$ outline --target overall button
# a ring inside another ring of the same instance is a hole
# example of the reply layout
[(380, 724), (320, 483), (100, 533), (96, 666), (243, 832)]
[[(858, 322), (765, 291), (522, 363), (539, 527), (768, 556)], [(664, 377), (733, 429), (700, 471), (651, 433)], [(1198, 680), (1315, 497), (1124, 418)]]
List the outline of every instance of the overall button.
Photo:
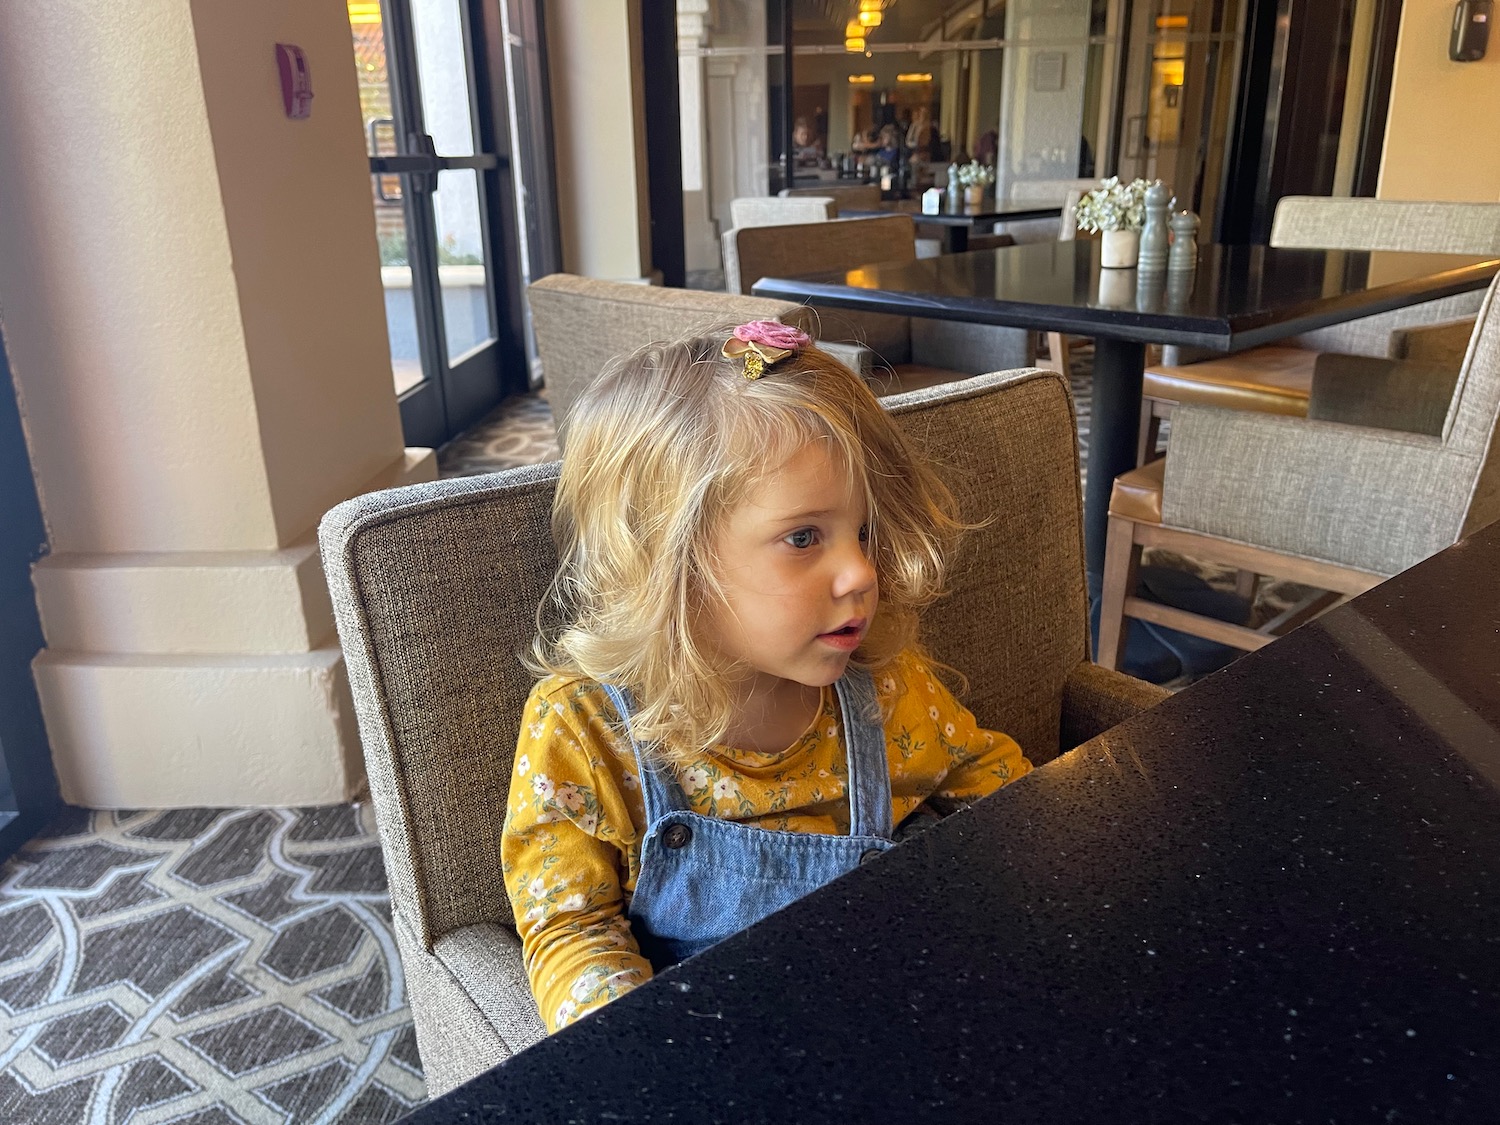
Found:
[(860, 857), (859, 862), (862, 865), (878, 857), (883, 853), (881, 849), (870, 849), (863, 852)]
[(688, 826), (680, 823), (673, 823), (665, 829), (662, 839), (666, 847), (676, 849), (686, 846), (691, 839), (692, 831)]

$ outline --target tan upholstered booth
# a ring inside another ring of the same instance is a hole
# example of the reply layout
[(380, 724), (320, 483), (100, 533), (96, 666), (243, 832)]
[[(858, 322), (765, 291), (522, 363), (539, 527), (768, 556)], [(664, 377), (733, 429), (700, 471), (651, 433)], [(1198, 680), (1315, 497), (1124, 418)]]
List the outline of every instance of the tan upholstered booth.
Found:
[[(1493, 443), (1500, 400), (1500, 291), (1499, 279), (1487, 290), (1460, 372), (1404, 361), (1334, 355), (1313, 374), (1308, 418), (1182, 405), (1175, 411), (1168, 455), (1117, 478), (1111, 502), (1099, 636), (1099, 661), (1115, 668), (1123, 652), (1129, 618), (1139, 618), (1250, 651), (1349, 595), (1361, 592), (1500, 517), (1500, 457)], [(1258, 630), (1143, 600), (1135, 592), (1140, 553), (1147, 546), (1162, 547), (1254, 575), (1272, 575), (1318, 588), (1308, 599)]]
[[(516, 657), (532, 636), (536, 611), (555, 567), (549, 516), (558, 466), (554, 463), (365, 495), (336, 507), (321, 522), (320, 541), (354, 697), (392, 898), (393, 918), (429, 1091), (436, 1096), (542, 1037), (499, 867), (499, 843), (521, 710), (533, 679)], [(923, 627), (935, 656), (969, 676), (965, 700), (983, 724), (1012, 733), (1035, 761), (1043, 762), (1166, 697), (1164, 691), (1089, 663), (1076, 434), (1067, 383), (1051, 373), (1024, 371), (989, 375), (888, 400), (889, 407), (954, 490), (966, 518), (981, 523), (955, 559), (950, 596), (927, 610)]]
[[(816, 318), (810, 310), (795, 303), (714, 292), (657, 287), (598, 280), (560, 273), (545, 277), (528, 287), (527, 295), (549, 404), (557, 426), (560, 449), (565, 442), (567, 413), (579, 393), (611, 359), (651, 342), (759, 319), (776, 320), (798, 325), (816, 336)], [(866, 361), (861, 349), (830, 343), (826, 349), (855, 368)]]
[[(1030, 334), (1024, 330), (833, 309), (816, 310), (821, 339), (860, 345), (869, 350), (862, 370), (886, 392), (925, 386), (986, 371), (1024, 366), (1035, 358)], [(737, 230), (724, 234), (725, 279), (731, 292), (748, 292), (756, 280), (768, 276), (789, 277), (833, 270), (846, 270), (873, 263), (908, 262), (916, 260), (913, 219), (905, 214), (825, 223)]]

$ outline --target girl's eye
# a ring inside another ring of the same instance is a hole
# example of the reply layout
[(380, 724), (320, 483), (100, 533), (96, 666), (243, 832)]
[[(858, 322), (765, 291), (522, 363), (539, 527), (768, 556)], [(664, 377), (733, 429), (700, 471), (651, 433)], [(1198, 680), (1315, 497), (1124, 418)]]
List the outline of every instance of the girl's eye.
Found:
[(793, 532), (785, 537), (785, 542), (797, 549), (808, 549), (817, 542), (817, 532), (811, 528), (804, 528)]

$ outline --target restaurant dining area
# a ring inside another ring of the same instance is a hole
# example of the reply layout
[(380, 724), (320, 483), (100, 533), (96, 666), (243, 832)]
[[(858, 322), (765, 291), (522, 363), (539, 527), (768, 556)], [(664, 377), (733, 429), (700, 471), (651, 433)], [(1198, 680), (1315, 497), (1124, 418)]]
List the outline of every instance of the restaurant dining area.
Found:
[(25, 1125), (449, 1125), (523, 1121), (1493, 1122), (1500, 1118), (1500, 125), (1500, 56), (1490, 0), (153, 0), (148, 5), (0, 5), (0, 612), (0, 1121)]

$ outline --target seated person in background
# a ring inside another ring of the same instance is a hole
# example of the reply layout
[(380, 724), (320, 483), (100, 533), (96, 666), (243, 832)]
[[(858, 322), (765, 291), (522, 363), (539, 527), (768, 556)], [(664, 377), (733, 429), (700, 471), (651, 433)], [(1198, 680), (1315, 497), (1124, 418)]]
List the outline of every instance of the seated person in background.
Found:
[(941, 802), (971, 802), (1024, 775), (1032, 768), (1013, 738), (983, 729), (941, 682), (919, 644), (917, 610), (938, 595), (960, 530), (951, 495), (856, 373), (817, 349), (794, 327), (758, 320), (724, 335), (651, 345), (610, 365), (574, 406), (554, 510), (560, 569), (531, 664), (543, 677), (525, 705), (502, 838), (503, 876), (522, 940), (530, 986), (547, 1027), (554, 1031), (855, 867), (867, 853), (893, 847), (897, 826), (919, 823)]
[(905, 141), (906, 148), (911, 151), (913, 160), (924, 161), (932, 159), (932, 151), (936, 143), (937, 131), (931, 120), (930, 112), (926, 106), (919, 106), (913, 115), (911, 123), (906, 132)]
[(794, 159), (799, 166), (816, 166), (822, 161), (823, 153), (821, 141), (817, 138), (807, 120), (799, 117), (795, 123), (792, 136)]
[(998, 149), (998, 133), (992, 129), (985, 132), (976, 140), (973, 153), (973, 159), (983, 166), (994, 168)]

